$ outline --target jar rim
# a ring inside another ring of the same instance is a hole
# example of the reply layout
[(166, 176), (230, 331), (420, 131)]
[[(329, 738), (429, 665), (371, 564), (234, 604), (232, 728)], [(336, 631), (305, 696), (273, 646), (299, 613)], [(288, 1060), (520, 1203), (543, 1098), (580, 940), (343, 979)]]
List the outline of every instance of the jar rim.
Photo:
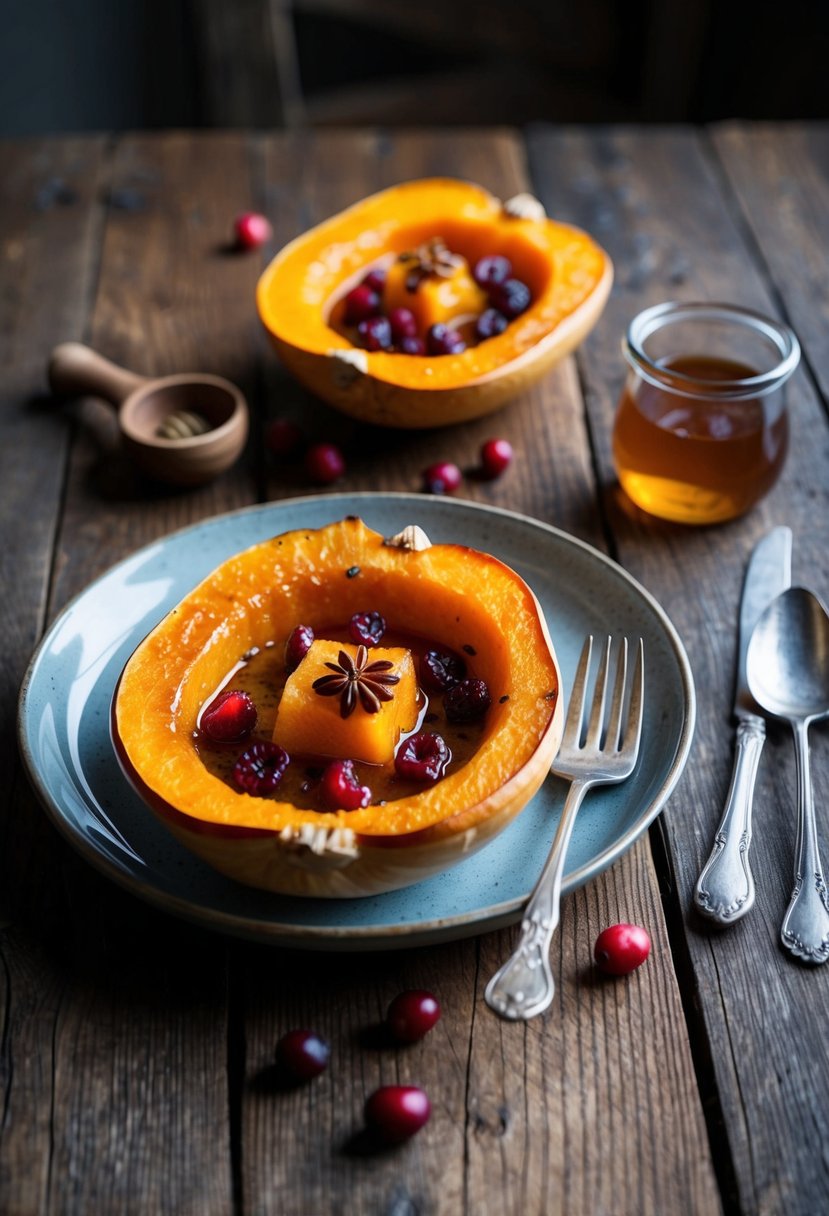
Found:
[[(671, 390), (687, 396), (713, 396), (732, 399), (758, 395), (780, 387), (798, 367), (801, 352), (798, 339), (790, 327), (749, 308), (722, 303), (668, 301), (645, 309), (630, 322), (623, 344), (623, 354), (638, 373), (658, 387), (669, 386)], [(744, 378), (708, 379), (677, 371), (654, 362), (645, 351), (644, 344), (651, 335), (666, 325), (690, 319), (720, 320), (738, 324), (763, 336), (775, 346), (780, 356), (779, 362), (767, 371)]]

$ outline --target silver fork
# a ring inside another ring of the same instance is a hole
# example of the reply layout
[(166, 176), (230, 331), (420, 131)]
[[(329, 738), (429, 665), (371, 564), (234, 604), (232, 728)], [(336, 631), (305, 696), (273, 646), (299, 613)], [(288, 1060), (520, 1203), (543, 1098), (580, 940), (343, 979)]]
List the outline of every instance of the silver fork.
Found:
[(644, 682), (644, 656), (642, 639), (638, 644), (628, 699), (627, 692), (628, 642), (623, 637), (619, 646), (613, 692), (607, 716), (605, 712), (614, 639), (609, 637), (602, 655), (585, 735), (584, 728), (587, 677), (590, 667), (593, 637), (586, 637), (573, 685), (560, 751), (550, 771), (572, 781), (548, 859), (525, 910), (519, 943), (512, 955), (490, 980), (485, 991), (486, 1002), (498, 1015), (511, 1020), (528, 1019), (546, 1010), (552, 1002), (555, 989), (549, 958), (550, 945), (560, 917), (560, 897), (565, 858), (577, 813), (585, 795), (592, 786), (621, 782), (630, 776), (637, 762), (642, 729)]

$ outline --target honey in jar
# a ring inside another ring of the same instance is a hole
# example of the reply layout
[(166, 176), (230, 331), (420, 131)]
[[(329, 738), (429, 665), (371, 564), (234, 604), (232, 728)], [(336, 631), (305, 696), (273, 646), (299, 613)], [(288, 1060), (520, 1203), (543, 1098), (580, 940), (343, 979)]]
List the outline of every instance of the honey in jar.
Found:
[(619, 403), (613, 435), (613, 455), (621, 486), (634, 503), (651, 514), (674, 521), (701, 524), (724, 521), (742, 515), (770, 490), (784, 465), (788, 445), (788, 421), (782, 387), (798, 363), (799, 348), (792, 330), (751, 312), (724, 305), (667, 304), (646, 311), (631, 324), (623, 349), (631, 368)]

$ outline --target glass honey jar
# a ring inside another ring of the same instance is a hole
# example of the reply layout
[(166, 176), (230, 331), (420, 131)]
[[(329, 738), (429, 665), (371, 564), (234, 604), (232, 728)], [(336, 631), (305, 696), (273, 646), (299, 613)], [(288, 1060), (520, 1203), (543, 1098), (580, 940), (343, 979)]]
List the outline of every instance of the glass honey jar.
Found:
[(800, 346), (791, 328), (747, 309), (723, 304), (667, 302), (645, 310), (631, 322), (622, 346), (629, 370), (616, 415), (613, 436), (614, 461), (622, 488), (636, 505), (659, 518), (691, 524), (709, 524), (732, 519), (746, 512), (770, 490), (783, 468), (788, 446), (788, 419), (783, 388), (800, 360)]

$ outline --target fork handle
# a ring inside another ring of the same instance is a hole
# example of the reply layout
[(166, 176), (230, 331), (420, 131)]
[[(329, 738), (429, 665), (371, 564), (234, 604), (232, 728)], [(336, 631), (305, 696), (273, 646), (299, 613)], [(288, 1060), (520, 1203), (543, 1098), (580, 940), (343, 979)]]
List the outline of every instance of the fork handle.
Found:
[(525, 911), (518, 945), (510, 957), (490, 980), (485, 991), (485, 999), (490, 1008), (508, 1020), (529, 1019), (544, 1011), (552, 1003), (555, 987), (549, 960), (550, 944), (560, 918), (560, 902), (564, 863), (577, 813), (585, 794), (592, 783), (582, 780), (573, 782), (569, 790), (549, 855)]

